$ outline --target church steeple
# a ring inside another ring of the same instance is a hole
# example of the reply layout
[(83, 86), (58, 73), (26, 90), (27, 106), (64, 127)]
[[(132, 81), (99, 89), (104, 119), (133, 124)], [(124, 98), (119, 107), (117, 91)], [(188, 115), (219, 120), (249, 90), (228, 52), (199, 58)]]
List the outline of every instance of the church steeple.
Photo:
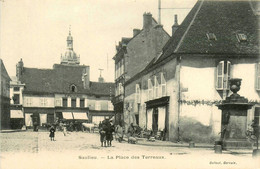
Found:
[(67, 49), (64, 56), (61, 56), (61, 64), (80, 64), (80, 57), (78, 56), (77, 55), (73, 50), (73, 38), (71, 34), (71, 27), (69, 27), (69, 35), (67, 37)]

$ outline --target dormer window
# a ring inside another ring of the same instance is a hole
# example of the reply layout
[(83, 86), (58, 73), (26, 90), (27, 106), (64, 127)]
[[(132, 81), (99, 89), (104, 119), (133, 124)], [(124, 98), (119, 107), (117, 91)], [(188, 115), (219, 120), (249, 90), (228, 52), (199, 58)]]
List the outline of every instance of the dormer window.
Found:
[(74, 84), (70, 86), (70, 91), (74, 93), (75, 92), (77, 92), (77, 89), (76, 84), (75, 86)]
[(242, 42), (247, 41), (247, 36), (244, 34), (240, 34), (242, 33), (238, 34), (237, 33), (237, 38), (239, 42)]
[(217, 40), (217, 39), (214, 33), (208, 33), (206, 34), (208, 39), (209, 40)]

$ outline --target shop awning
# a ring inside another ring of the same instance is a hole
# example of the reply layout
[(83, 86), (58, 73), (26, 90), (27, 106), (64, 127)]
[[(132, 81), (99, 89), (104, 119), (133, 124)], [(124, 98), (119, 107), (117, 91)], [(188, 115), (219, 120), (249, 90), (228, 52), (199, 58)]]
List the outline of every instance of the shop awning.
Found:
[(62, 112), (63, 118), (66, 119), (73, 119), (72, 113), (70, 112)]
[(10, 117), (13, 118), (24, 118), (24, 116), (22, 110), (10, 110)]
[(73, 112), (74, 119), (83, 120), (88, 120), (88, 118), (86, 112)]

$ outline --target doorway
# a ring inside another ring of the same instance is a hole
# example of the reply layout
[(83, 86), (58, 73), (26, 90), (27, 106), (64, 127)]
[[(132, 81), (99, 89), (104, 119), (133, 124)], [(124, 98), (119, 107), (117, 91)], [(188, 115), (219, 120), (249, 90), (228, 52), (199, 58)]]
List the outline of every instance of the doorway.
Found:
[(153, 126), (153, 131), (155, 134), (158, 130), (158, 108), (154, 108), (153, 111), (154, 109), (153, 114), (153, 125), (152, 128)]

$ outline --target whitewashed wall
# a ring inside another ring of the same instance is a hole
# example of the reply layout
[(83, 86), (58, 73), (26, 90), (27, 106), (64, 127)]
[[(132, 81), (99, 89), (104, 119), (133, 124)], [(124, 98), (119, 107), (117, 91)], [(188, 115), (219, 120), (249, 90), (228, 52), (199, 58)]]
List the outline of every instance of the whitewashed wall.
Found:
[(236, 64), (232, 65), (232, 73), (234, 78), (241, 78), (242, 80), (241, 84), (241, 88), (238, 94), (247, 98), (250, 100), (259, 100), (259, 94), (258, 96), (256, 89), (255, 91), (256, 71), (256, 64)]
[[(216, 69), (215, 67), (199, 68), (183, 66), (181, 68), (181, 78), (180, 78), (182, 89), (185, 88), (186, 91), (181, 93), (181, 100), (206, 100), (213, 101), (222, 99), (218, 93), (215, 88), (215, 73)], [(193, 105), (182, 104), (181, 109), (180, 116), (193, 118), (200, 122), (206, 126), (212, 125), (213, 129), (213, 132), (215, 135), (220, 132), (221, 112), (215, 105), (210, 106), (200, 104), (195, 106)], [(231, 78), (242, 78), (242, 83), (240, 91), (238, 93), (242, 96), (246, 97), (250, 100), (259, 100), (259, 96), (255, 89), (255, 74), (256, 70), (255, 64), (235, 64), (231, 66)], [(254, 112), (254, 108), (248, 111), (248, 122), (253, 119)], [(231, 90), (228, 95), (232, 94)]]

